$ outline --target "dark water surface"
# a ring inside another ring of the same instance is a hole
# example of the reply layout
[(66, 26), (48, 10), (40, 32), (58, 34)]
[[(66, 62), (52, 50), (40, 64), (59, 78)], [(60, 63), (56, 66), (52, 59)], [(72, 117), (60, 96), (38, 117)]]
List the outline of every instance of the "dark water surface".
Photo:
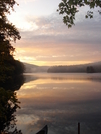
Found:
[(68, 73), (60, 74), (62, 73), (50, 74), (45, 73), (47, 74), (42, 73), (44, 74), (25, 74), (26, 82), (20, 89), (17, 93), (18, 94), (18, 98), (21, 103), (21, 108), (17, 113), (17, 118), (18, 122), (17, 124), (18, 128), (22, 130), (23, 134), (34, 134), (41, 129), (44, 125), (48, 124), (48, 134), (64, 134), (62, 133), (71, 134), (77, 134), (78, 132), (78, 122), (80, 122), (81, 128), (81, 134), (101, 134), (101, 73), (99, 74), (85, 74), (81, 73), (77, 74)]

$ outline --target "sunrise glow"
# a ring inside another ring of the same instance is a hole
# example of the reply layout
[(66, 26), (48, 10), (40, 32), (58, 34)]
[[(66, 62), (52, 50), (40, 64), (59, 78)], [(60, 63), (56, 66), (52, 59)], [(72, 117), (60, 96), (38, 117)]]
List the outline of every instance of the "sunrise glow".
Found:
[[(15, 6), (15, 12), (12, 12), (8, 17), (11, 22), (19, 29), (21, 36), (21, 40), (16, 42), (14, 46), (16, 50), (14, 54), (15, 59), (19, 60), (23, 62), (37, 65), (41, 66), (45, 65), (49, 66), (54, 65), (71, 65), (88, 63), (100, 61), (101, 59), (101, 52), (100, 54), (101, 46), (101, 34), (99, 28), (100, 30), (100, 22), (101, 17), (98, 18), (98, 14), (94, 14), (94, 18), (91, 20), (84, 17), (88, 8), (88, 7), (81, 8), (80, 11), (77, 16), (75, 21), (76, 25), (69, 29), (68, 28), (62, 21), (62, 16), (58, 14), (57, 10), (58, 6), (58, 5), (61, 0), (47, 0), (49, 1), (43, 0), (44, 1), (38, 0), (24, 0), (22, 1), (18, 0), (19, 6)], [(96, 11), (97, 13), (97, 9), (95, 9)]]

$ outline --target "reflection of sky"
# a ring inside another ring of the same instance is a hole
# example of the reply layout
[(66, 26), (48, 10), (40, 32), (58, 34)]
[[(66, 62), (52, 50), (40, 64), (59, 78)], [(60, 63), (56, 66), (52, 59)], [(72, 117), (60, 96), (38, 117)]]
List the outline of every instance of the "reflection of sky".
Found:
[[(40, 128), (47, 124), (49, 128), (49, 134), (59, 134), (66, 133), (71, 134), (69, 133), (76, 134), (77, 132), (77, 124), (80, 120), (81, 124), (81, 128), (82, 134), (89, 133), (95, 134), (99, 131), (101, 123), (100, 121), (101, 119), (101, 110), (100, 106), (101, 102), (101, 83), (95, 81), (89, 80), (84, 77), (85, 79), (80, 81), (80, 79), (79, 80), (73, 79), (73, 76), (72, 78), (72, 82), (68, 79), (63, 79), (63, 73), (62, 76), (62, 80), (57, 78), (58, 74), (53, 74), (55, 75), (53, 76), (58, 79), (51, 79), (54, 77), (49, 77), (39, 78), (37, 80), (33, 80), (24, 84), (18, 92), (18, 97), (21, 102), (21, 110), (18, 111), (18, 117), (17, 115), (18, 121), (18, 126), (22, 129), (25, 134), (29, 133), (33, 133), (37, 132)], [(78, 77), (76, 73), (74, 77)], [(93, 74), (93, 78), (94, 80), (94, 76)]]

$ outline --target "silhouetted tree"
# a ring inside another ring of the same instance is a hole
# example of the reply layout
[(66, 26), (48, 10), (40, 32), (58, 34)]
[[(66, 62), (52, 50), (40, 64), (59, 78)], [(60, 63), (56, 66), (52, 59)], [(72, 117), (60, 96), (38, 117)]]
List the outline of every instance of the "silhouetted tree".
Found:
[(94, 73), (95, 71), (93, 67), (92, 66), (88, 66), (87, 69), (87, 73)]
[[(78, 11), (79, 11), (79, 7), (86, 6), (87, 4), (90, 8), (91, 9), (95, 7), (100, 7), (101, 9), (101, 0), (62, 0), (62, 2), (60, 2), (59, 7), (57, 11), (59, 11), (59, 14), (65, 15), (63, 17), (63, 21), (68, 27), (69, 28), (73, 26), (71, 25), (74, 25), (75, 16)], [(86, 12), (88, 13), (84, 16), (87, 18), (89, 17), (92, 18), (93, 17), (93, 13), (91, 10)], [(98, 11), (101, 15), (101, 11), (98, 10)]]
[(12, 41), (16, 41), (16, 39), (20, 39), (21, 38), (19, 32), (13, 24), (9, 22), (7, 18), (7, 14), (10, 14), (10, 11), (15, 9), (13, 8), (16, 3), (16, 1), (14, 0), (0, 0), (0, 36), (2, 36), (3, 34), (3, 38), (7, 40), (8, 38), (9, 41), (14, 40)]
[(24, 67), (22, 63), (18, 61), (15, 60), (13, 56), (13, 53), (15, 49), (11, 44), (12, 40), (14, 43), (16, 40), (21, 38), (20, 35), (19, 31), (16, 28), (13, 24), (9, 22), (7, 18), (7, 14), (10, 14), (10, 11), (15, 9), (13, 8), (16, 3), (16, 1), (14, 0), (0, 0), (0, 82), (6, 83), (4, 82), (10, 80), (11, 80), (14, 75), (16, 75), (20, 74), (24, 72)]
[(17, 60), (15, 60), (15, 74), (18, 75), (23, 73), (25, 69), (25, 67), (23, 63)]

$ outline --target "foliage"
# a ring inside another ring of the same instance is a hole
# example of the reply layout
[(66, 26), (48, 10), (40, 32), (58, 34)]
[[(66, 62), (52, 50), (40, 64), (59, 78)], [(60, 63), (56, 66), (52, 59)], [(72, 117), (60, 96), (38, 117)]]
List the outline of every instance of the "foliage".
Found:
[(18, 75), (23, 73), (25, 69), (25, 68), (24, 64), (17, 60), (15, 60), (15, 74), (17, 74)]
[(15, 26), (11, 23), (9, 22), (7, 18), (7, 14), (10, 14), (10, 11), (15, 9), (13, 8), (16, 3), (15, 0), (0, 0), (0, 34), (2, 35), (3, 34), (5, 38), (5, 39), (9, 39), (10, 40), (16, 41), (16, 39), (20, 39), (21, 38), (19, 33)]
[(12, 56), (11, 59), (8, 60), (8, 59), (4, 61), (4, 62), (0, 68), (4, 68), (1, 70), (0, 71), (0, 75), (1, 73), (0, 78), (0, 86), (6, 89), (6, 90), (10, 90), (9, 89), (13, 91), (18, 90), (23, 84), (25, 80), (24, 75), (23, 77), (23, 73), (25, 69), (25, 68), (24, 64), (17, 60), (12, 59)]
[[(86, 6), (87, 4), (90, 8), (91, 9), (95, 7), (101, 7), (101, 1), (99, 0), (62, 0), (62, 1), (59, 5), (59, 7), (57, 11), (59, 11), (59, 14), (65, 15), (63, 17), (63, 21), (68, 27), (69, 28), (73, 26), (71, 25), (74, 25), (75, 16), (78, 11), (79, 11), (79, 7)], [(87, 19), (88, 17), (93, 18), (93, 12), (91, 11), (87, 11), (87, 14), (85, 16)], [(98, 11), (101, 15), (101, 11), (98, 10)]]
[(7, 18), (7, 14), (10, 14), (10, 11), (13, 10), (14, 10), (13, 7), (14, 6), (16, 2), (13, 0), (0, 0), (0, 57), (1, 65), (4, 64), (2, 63), (6, 61), (4, 60), (8, 60), (9, 63), (9, 60), (14, 60), (13, 57), (13, 53), (15, 49), (14, 48), (11, 44), (10, 42), (12, 41), (16, 41), (16, 39), (20, 39), (21, 38), (19, 33), (15, 26), (11, 23), (9, 22)]
[(21, 38), (20, 35), (19, 31), (16, 28), (13, 24), (9, 22), (7, 18), (7, 14), (10, 14), (10, 11), (15, 9), (13, 8), (15, 4), (18, 4), (14, 1), (16, 0), (0, 0), (0, 82), (5, 83), (7, 81), (12, 79), (14, 75), (18, 75), (24, 72), (24, 67), (21, 62), (14, 60), (13, 55), (13, 53), (15, 49), (11, 44), (12, 40), (14, 42), (17, 40), (15, 39), (19, 39)]
[(11, 82), (9, 81), (14, 82), (15, 77), (16, 77), (24, 72), (25, 67), (24, 67), (23, 63), (19, 62), (21, 61), (14, 60), (14, 59), (11, 55), (7, 56), (9, 55), (2, 55), (0, 58), (1, 59), (0, 64), (0, 86), (2, 82), (3, 84), (9, 82), (7, 83)]

